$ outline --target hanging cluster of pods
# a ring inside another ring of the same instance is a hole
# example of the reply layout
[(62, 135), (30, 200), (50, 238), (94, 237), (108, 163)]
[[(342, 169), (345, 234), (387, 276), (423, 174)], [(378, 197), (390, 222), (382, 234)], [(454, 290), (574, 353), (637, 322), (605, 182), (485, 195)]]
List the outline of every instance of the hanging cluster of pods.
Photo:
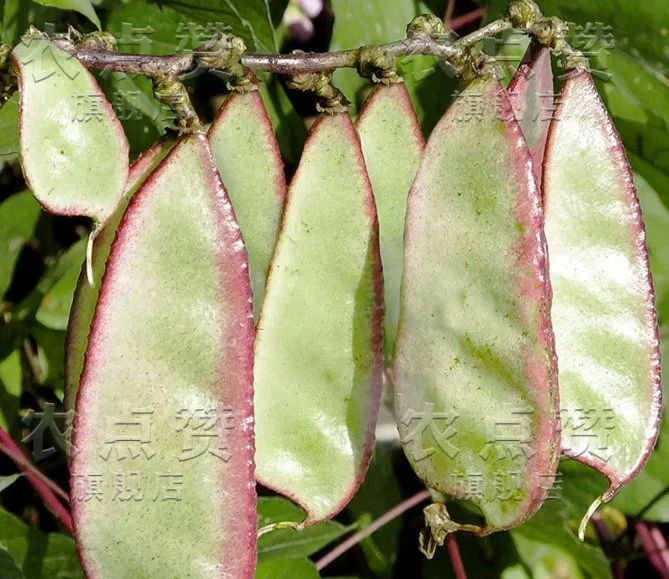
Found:
[[(20, 82), (20, 152), (24, 174), (36, 198), (52, 213), (92, 217), (96, 234), (75, 295), (67, 339), (66, 406), (76, 409), (71, 456), (71, 499), (80, 557), (89, 577), (158, 576), (253, 577), (256, 554), (256, 481), (296, 501), (307, 513), (298, 529), (332, 517), (344, 508), (364, 478), (371, 454), (384, 374), (392, 383), (400, 439), (412, 467), (428, 488), (477, 506), (480, 525), (451, 522), (442, 505), (439, 520), (426, 516), (438, 542), (442, 533), (463, 528), (482, 535), (519, 525), (539, 509), (552, 485), (561, 453), (588, 464), (609, 477), (610, 489), (592, 505), (608, 500), (642, 468), (656, 440), (661, 406), (658, 336), (643, 225), (629, 167), (618, 136), (586, 69), (567, 70), (555, 107), (550, 53), (533, 45), (508, 88), (490, 76), (472, 81), (447, 111), (425, 144), (409, 95), (401, 82), (375, 87), (354, 125), (348, 113), (322, 114), (311, 130), (297, 171), (287, 187), (283, 164), (267, 113), (257, 90), (231, 93), (208, 131), (157, 144), (129, 166), (128, 144), (109, 104), (87, 69), (43, 38), (28, 38), (13, 51), (12, 60)], [(99, 122), (74, 122), (81, 94), (102, 102)], [(580, 429), (589, 415), (589, 433), (607, 444), (583, 448)], [(481, 481), (475, 493), (461, 483), (468, 476)]]

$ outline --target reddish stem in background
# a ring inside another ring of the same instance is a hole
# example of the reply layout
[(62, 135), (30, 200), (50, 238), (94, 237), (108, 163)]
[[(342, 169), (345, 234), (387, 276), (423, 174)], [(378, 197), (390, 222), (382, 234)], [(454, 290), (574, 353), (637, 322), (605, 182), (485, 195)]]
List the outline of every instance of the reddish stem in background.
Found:
[(456, 538), (454, 533), (450, 533), (446, 539), (447, 548), (450, 556), (454, 572), (456, 579), (467, 579), (466, 571), (465, 570), (458, 547)]
[(57, 494), (66, 500), (68, 499), (67, 494), (37, 469), (24, 454), (20, 448), (11, 437), (4, 429), (0, 428), (0, 450), (13, 460), (24, 474), (26, 478), (41, 498), (47, 508), (72, 535), (73, 529), (71, 516), (69, 512), (59, 500)]
[(428, 490), (420, 492), (413, 496), (406, 499), (378, 518), (370, 524), (353, 535), (329, 552), (316, 562), (316, 569), (320, 571), (350, 549), (377, 530), (394, 519), (415, 506), (431, 498)]
[(470, 24), (471, 24), (484, 17), (486, 11), (484, 7), (482, 7), (468, 13), (449, 20), (447, 23), (448, 26), (451, 30), (456, 31)]
[(451, 21), (453, 13), (455, 6), (455, 0), (448, 0), (448, 3), (446, 9), (445, 15), (443, 20), (446, 25)]
[(657, 526), (648, 524), (642, 521), (635, 522), (635, 529), (640, 540), (644, 551), (650, 562), (663, 579), (669, 579), (669, 551), (664, 537), (661, 531)]

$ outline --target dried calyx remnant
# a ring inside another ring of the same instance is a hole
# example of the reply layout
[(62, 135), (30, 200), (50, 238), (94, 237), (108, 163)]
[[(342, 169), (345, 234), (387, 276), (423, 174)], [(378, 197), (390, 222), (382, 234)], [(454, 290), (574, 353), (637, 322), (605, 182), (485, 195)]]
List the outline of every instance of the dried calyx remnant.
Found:
[[(431, 55), (441, 57), (453, 70), (455, 74), (467, 80), (497, 74), (493, 59), (482, 53), (478, 45), (480, 41), (513, 28), (523, 30), (557, 54), (563, 56), (567, 68), (588, 68), (588, 60), (566, 42), (567, 25), (556, 17), (544, 17), (533, 0), (511, 0), (505, 16), (468, 35), (456, 40), (450, 39), (441, 19), (433, 15), (419, 15), (408, 25), (406, 39), (379, 46), (364, 46), (357, 49), (326, 53), (295, 53), (272, 55), (247, 53), (243, 40), (228, 34), (221, 34), (190, 54), (167, 56), (138, 55), (117, 53), (115, 39), (106, 32), (83, 35), (71, 28), (64, 34), (55, 35), (50, 39), (60, 48), (78, 58), (84, 66), (142, 74), (153, 80), (157, 98), (172, 108), (176, 116), (176, 128), (181, 132), (196, 132), (202, 129), (180, 76), (198, 68), (222, 71), (229, 76), (228, 88), (239, 91), (254, 90), (252, 70), (288, 75), (291, 88), (312, 91), (320, 99), (319, 110), (334, 113), (344, 110), (349, 103), (331, 83), (332, 72), (338, 68), (356, 68), (360, 75), (379, 83), (390, 84), (399, 80), (395, 67), (396, 56)], [(0, 105), (6, 101), (16, 88), (16, 80), (6, 63), (11, 47), (0, 44)], [(28, 34), (40, 33), (31, 27)]]

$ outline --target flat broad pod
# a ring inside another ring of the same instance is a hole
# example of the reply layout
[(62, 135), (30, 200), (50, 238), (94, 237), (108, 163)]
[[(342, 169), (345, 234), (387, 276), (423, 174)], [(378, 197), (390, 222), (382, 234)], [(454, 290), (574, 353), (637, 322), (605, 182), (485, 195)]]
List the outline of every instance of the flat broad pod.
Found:
[(290, 186), (279, 237), (270, 269), (265, 299), (257, 329), (255, 356), (256, 460), (258, 481), (298, 502), (309, 514), (302, 527), (335, 516), (348, 502), (364, 478), (372, 450), (382, 384), (382, 276), (376, 210), (356, 131), (348, 114), (323, 114), (312, 127), (297, 171)]
[(551, 65), (550, 49), (530, 43), (527, 52), (510, 82), (507, 90), (512, 107), (528, 145), (532, 159), (534, 172), (539, 185), (541, 185), (544, 155), (550, 123), (553, 112), (553, 75)]
[(563, 453), (602, 472), (610, 480), (610, 487), (592, 506), (580, 527), (581, 537), (590, 515), (602, 501), (607, 501), (645, 465), (657, 439), (661, 414), (660, 355), (658, 330), (643, 222), (630, 168), (621, 142), (588, 71), (576, 69), (568, 72), (562, 86), (547, 143), (543, 180), (546, 235), (550, 253), (550, 272), (554, 293), (552, 315), (559, 366)]
[(252, 90), (242, 93), (234, 92), (226, 99), (211, 126), (208, 135), (220, 175), (235, 209), (235, 213), (247, 246), (250, 275), (254, 300), (254, 315), (257, 320), (263, 300), (267, 273), (276, 242), (280, 219), (286, 192), (286, 183), (283, 163), (272, 125), (258, 90)]
[(134, 195), (120, 225), (109, 256), (92, 327), (76, 406), (71, 463), (71, 502), (80, 559), (88, 577), (253, 577), (256, 554), (256, 521), (253, 461), (253, 329), (251, 294), (245, 247), (229, 201), (219, 178), (205, 134), (185, 136)]
[(444, 509), (427, 507), (426, 518), (434, 542), (441, 543), (449, 531), (467, 529), (482, 535), (519, 525), (540, 507), (553, 480), (559, 456), (557, 372), (550, 318), (550, 290), (540, 197), (533, 173), (530, 154), (502, 84), (494, 79), (474, 80), (459, 96), (430, 135), (409, 199), (405, 240), (405, 258), (394, 369), (396, 413), (401, 442), (413, 468), (427, 487), (455, 498), (473, 501), (485, 518), (484, 526), (460, 525), (449, 520)]
[(384, 350), (388, 359), (392, 356), (399, 313), (399, 297), (404, 251), (403, 237), (408, 193), (416, 174), (425, 144), (416, 113), (404, 83), (378, 85), (367, 99), (355, 124), (358, 132), (377, 207), (384, 280)]
[(128, 175), (128, 144), (119, 120), (94, 78), (82, 64), (41, 36), (25, 36), (12, 52), (11, 59), (19, 80), (19, 152), (24, 175), (32, 192), (47, 211), (62, 215), (91, 217), (99, 227), (111, 217), (123, 196)]
[[(89, 284), (86, 264), (84, 264), (73, 297), (65, 344), (64, 375), (65, 384), (64, 393), (64, 405), (67, 410), (73, 409), (78, 391), (90, 329), (99, 293), (99, 283)], [(130, 167), (125, 195), (116, 211), (96, 236), (93, 243), (91, 256), (93, 279), (100, 281), (104, 274), (109, 253), (122, 217), (133, 195), (144, 181), (172, 147), (172, 143), (166, 142), (156, 144), (138, 158)]]

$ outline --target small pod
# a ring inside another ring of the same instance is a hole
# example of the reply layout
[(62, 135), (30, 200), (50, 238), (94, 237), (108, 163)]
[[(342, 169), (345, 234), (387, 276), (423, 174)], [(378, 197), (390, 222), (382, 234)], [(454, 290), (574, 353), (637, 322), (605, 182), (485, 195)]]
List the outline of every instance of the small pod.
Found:
[(300, 164), (289, 189), (284, 216), (268, 280), (267, 290), (257, 330), (255, 357), (256, 455), (258, 481), (298, 502), (309, 514), (304, 526), (332, 517), (346, 505), (364, 478), (372, 450), (382, 382), (382, 275), (375, 204), (357, 136), (348, 113), (321, 116), (311, 129)]
[(70, 496), (79, 554), (87, 577), (229, 577), (252, 579), (256, 562), (256, 520), (253, 457), (253, 319), (246, 252), (232, 208), (218, 176), (205, 134), (187, 135), (149, 177), (133, 197), (119, 227), (108, 261), (92, 326), (76, 407), (71, 463)]
[(534, 171), (538, 184), (541, 185), (545, 147), (554, 107), (553, 80), (550, 51), (544, 47), (531, 44), (526, 54), (509, 84), (507, 90), (512, 107), (528, 145), (532, 159)]
[(384, 277), (384, 349), (387, 359), (392, 357), (399, 313), (399, 295), (404, 253), (403, 239), (408, 193), (416, 175), (425, 144), (416, 113), (404, 84), (398, 83), (391, 85), (378, 85), (367, 99), (356, 122), (366, 165), (372, 185), (378, 213), (381, 251)]
[(554, 294), (552, 314), (559, 368), (563, 453), (602, 472), (610, 480), (610, 489), (592, 505), (581, 526), (581, 536), (588, 518), (601, 501), (607, 501), (645, 465), (658, 437), (662, 404), (659, 337), (644, 226), (631, 172), (621, 141), (588, 71), (576, 69), (568, 72), (562, 87), (547, 143), (543, 182), (546, 233), (550, 254), (550, 273)]
[(73, 297), (65, 342), (64, 375), (64, 405), (67, 410), (73, 409), (75, 403), (84, 362), (84, 358), (88, 343), (88, 337), (99, 293), (99, 282), (104, 274), (108, 257), (118, 226), (130, 200), (139, 187), (158, 164), (167, 154), (171, 148), (172, 143), (158, 143), (142, 155), (131, 165), (125, 195), (114, 215), (104, 226), (94, 240), (91, 254), (93, 277), (98, 282), (92, 286), (88, 280), (86, 263), (82, 268)]
[(112, 216), (123, 196), (128, 175), (128, 143), (119, 120), (94, 78), (77, 59), (57, 48), (47, 38), (26, 36), (13, 50), (11, 59), (19, 79), (20, 100), (19, 113), (19, 154), (26, 182), (39, 202), (49, 211), (61, 215), (91, 217), (99, 227)]
[(220, 175), (232, 203), (247, 247), (254, 302), (254, 315), (257, 320), (263, 300), (268, 270), (276, 242), (280, 219), (286, 192), (286, 183), (283, 163), (276, 138), (261, 96), (258, 89), (243, 93), (232, 93), (222, 106), (212, 124), (208, 136)]
[(550, 294), (540, 197), (532, 170), (530, 154), (503, 87), (496, 80), (475, 80), (464, 90), (438, 124), (429, 139), (409, 199), (405, 240), (405, 255), (394, 371), (398, 426), (404, 451), (417, 474), (429, 488), (477, 504), (487, 523), (474, 531), (483, 534), (519, 525), (540, 507), (553, 480), (559, 458), (557, 373), (550, 319)]

